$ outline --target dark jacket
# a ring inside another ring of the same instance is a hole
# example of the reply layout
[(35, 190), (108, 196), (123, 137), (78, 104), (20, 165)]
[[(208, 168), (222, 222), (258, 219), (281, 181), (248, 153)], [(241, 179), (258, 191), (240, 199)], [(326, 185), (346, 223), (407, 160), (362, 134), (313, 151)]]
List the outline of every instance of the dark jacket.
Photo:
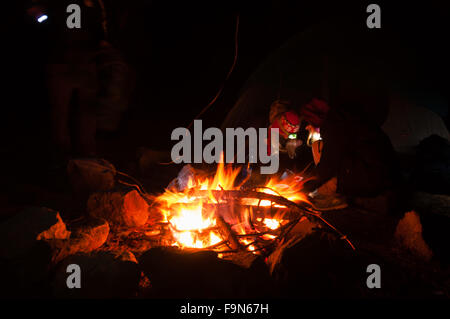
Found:
[(370, 196), (375, 195), (393, 186), (395, 177), (395, 154), (389, 139), (375, 123), (354, 112), (340, 107), (329, 111), (321, 126), (320, 130), (324, 145), (320, 162), (316, 167), (313, 174), (315, 179), (305, 184), (305, 191), (311, 191), (320, 186), (334, 176), (338, 178), (337, 192), (348, 196)]

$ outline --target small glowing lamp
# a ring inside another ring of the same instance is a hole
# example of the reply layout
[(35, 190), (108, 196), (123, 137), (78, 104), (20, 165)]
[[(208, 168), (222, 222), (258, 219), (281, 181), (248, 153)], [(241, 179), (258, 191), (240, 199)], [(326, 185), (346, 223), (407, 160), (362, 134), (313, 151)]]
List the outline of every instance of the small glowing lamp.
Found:
[(41, 23), (48, 19), (48, 16), (44, 14), (44, 15), (39, 16), (37, 19), (38, 22)]

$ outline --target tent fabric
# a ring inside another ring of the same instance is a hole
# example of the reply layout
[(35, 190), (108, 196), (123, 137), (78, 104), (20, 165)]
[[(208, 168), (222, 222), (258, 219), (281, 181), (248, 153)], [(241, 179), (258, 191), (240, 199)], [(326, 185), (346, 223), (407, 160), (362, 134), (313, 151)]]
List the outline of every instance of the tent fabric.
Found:
[(270, 106), (277, 99), (288, 100), (296, 110), (315, 97), (327, 101), (332, 108), (342, 105), (359, 105), (359, 111), (384, 129), (397, 152), (410, 152), (425, 138), (433, 134), (449, 139), (449, 133), (442, 119), (430, 109), (432, 105), (417, 106), (421, 103), (415, 96), (415, 92), (422, 92), (429, 97), (423, 100), (435, 101), (433, 92), (425, 89), (430, 86), (426, 78), (417, 76), (416, 61), (409, 51), (401, 47), (395, 40), (389, 41), (384, 38), (381, 42), (376, 42), (365, 34), (360, 34), (353, 28), (337, 23), (317, 24), (292, 38), (280, 48), (271, 54), (250, 77), (244, 87), (242, 93), (224, 121), (221, 127), (268, 127)]
[(270, 55), (250, 77), (246, 83), (240, 97), (224, 121), (222, 127), (247, 127), (255, 121), (254, 117), (264, 118), (268, 122), (270, 104), (277, 99), (288, 100), (297, 108), (315, 97), (326, 101), (332, 106), (348, 102), (365, 105), (372, 110), (361, 110), (369, 114), (381, 124), (387, 115), (387, 109), (383, 109), (380, 104), (374, 107), (375, 98), (383, 87), (385, 76), (384, 70), (389, 69), (384, 62), (377, 58), (377, 50), (367, 50), (370, 45), (364, 36), (356, 33), (344, 26), (329, 23), (316, 25), (292, 38), (284, 45)]
[(433, 135), (437, 135), (447, 140), (450, 140), (450, 135), (442, 118), (438, 115), (429, 109), (421, 106), (415, 105), (411, 102), (400, 98), (393, 98), (390, 104), (389, 113), (387, 119), (383, 125), (382, 128), (389, 137), (394, 148), (398, 153), (411, 154), (415, 152), (415, 148), (425, 139)]

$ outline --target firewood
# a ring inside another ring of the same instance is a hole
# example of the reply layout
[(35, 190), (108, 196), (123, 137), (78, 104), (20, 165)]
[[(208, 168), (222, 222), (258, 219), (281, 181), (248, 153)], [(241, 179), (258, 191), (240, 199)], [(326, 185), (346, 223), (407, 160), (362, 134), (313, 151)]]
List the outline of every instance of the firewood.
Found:
[(220, 200), (232, 200), (246, 198), (250, 198), (264, 200), (268, 200), (279, 205), (283, 205), (293, 209), (301, 210), (306, 213), (315, 215), (319, 213), (313, 211), (310, 207), (310, 205), (305, 202), (299, 203), (295, 203), (281, 196), (264, 193), (255, 191), (243, 190), (194, 190), (189, 193), (190, 196), (204, 197), (208, 197), (211, 193), (220, 203)]
[(243, 249), (235, 235), (231, 229), (230, 225), (228, 225), (220, 215), (216, 216), (217, 223), (220, 228), (220, 230), (223, 235), (228, 241), (229, 242), (232, 249), (239, 250)]

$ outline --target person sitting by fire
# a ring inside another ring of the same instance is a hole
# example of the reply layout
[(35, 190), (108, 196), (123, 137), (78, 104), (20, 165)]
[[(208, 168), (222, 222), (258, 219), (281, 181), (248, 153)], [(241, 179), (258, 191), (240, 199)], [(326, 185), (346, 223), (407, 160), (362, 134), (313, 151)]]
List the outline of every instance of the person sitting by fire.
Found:
[[(314, 98), (308, 103), (300, 107), (296, 135), (301, 127), (309, 132), (307, 143), (296, 140), (292, 144), (295, 148), (305, 144), (311, 146), (315, 165), (312, 172), (312, 178), (305, 182), (304, 189), (315, 209), (324, 211), (344, 208), (348, 206), (347, 202), (348, 198), (375, 196), (393, 187), (395, 178), (394, 165), (395, 156), (390, 140), (375, 123), (348, 108), (332, 108), (324, 101)], [(277, 108), (281, 110), (281, 114), (285, 114), (276, 101), (271, 109), (272, 127), (277, 127), (276, 120), (280, 115), (272, 117), (272, 112), (276, 114)], [(285, 132), (280, 128), (280, 134), (284, 139)], [(290, 150), (291, 154), (295, 154), (295, 150)]]
[[(268, 139), (270, 141), (270, 129), (275, 128), (279, 130), (279, 150), (282, 154), (286, 152), (290, 159), (294, 159), (296, 155), (296, 149), (303, 144), (302, 140), (297, 137), (300, 127), (301, 121), (296, 111), (290, 109), (290, 105), (289, 101), (277, 100), (271, 104), (269, 118), (270, 123)], [(268, 154), (270, 154), (270, 146), (268, 149)]]
[(313, 173), (314, 179), (305, 183), (304, 191), (312, 194), (312, 202), (316, 209), (325, 210), (339, 209), (346, 207), (348, 198), (376, 196), (393, 187), (395, 183), (395, 167), (394, 163), (395, 155), (391, 142), (376, 123), (356, 111), (358, 107), (352, 108), (348, 107), (330, 108), (326, 102), (318, 99), (312, 99), (312, 101), (302, 106), (299, 113), (312, 128), (320, 130), (321, 140), (315, 143), (313, 150), (316, 165)]

